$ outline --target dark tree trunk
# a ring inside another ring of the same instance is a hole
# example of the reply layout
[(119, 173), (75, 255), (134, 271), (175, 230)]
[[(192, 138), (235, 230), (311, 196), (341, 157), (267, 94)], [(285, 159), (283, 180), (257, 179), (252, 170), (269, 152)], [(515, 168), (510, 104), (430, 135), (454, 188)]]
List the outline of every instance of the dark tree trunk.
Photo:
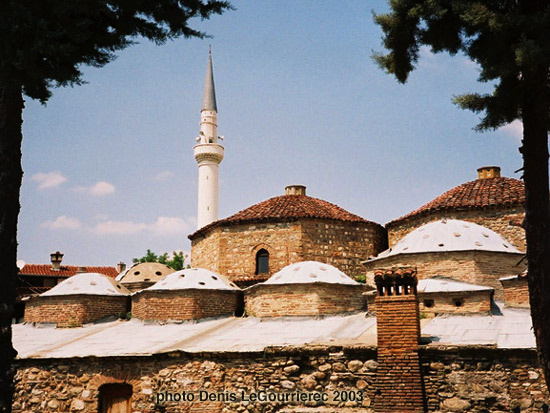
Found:
[(21, 158), (23, 98), (20, 87), (8, 85), (5, 72), (0, 62), (0, 278), (1, 285), (0, 290), (0, 412), (11, 412), (11, 406), (14, 386), (13, 382), (14, 372), (12, 365), (16, 353), (12, 345), (12, 337), (11, 324), (14, 313), (15, 291), (16, 279), (18, 271), (16, 264), (17, 250), (17, 221), (20, 208), (19, 199), (22, 176)]
[(522, 152), (524, 160), (524, 176), (526, 196), (526, 202), (525, 209), (526, 213), (524, 225), (526, 230), (528, 269), (528, 278), (532, 320), (541, 364), (548, 388), (550, 388), (550, 237), (550, 212), (548, 164), (549, 159), (548, 144), (548, 125), (547, 121), (549, 106), (547, 83), (547, 68), (542, 66), (524, 74), (525, 92), (523, 97), (522, 114), (524, 129)]

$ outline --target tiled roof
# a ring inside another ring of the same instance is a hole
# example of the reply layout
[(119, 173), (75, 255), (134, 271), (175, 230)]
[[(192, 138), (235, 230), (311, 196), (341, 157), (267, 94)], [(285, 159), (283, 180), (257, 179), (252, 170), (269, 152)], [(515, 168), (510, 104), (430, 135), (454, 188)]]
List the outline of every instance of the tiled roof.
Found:
[(103, 267), (89, 266), (85, 267), (61, 265), (60, 270), (57, 271), (53, 270), (51, 264), (26, 264), (19, 270), (19, 275), (42, 276), (69, 277), (75, 275), (80, 272), (95, 273), (103, 274), (113, 278), (115, 278), (118, 274), (116, 267)]
[(224, 219), (216, 221), (198, 230), (188, 237), (191, 239), (215, 226), (240, 224), (252, 222), (283, 221), (291, 221), (302, 218), (313, 218), (361, 223), (368, 223), (378, 225), (359, 216), (351, 213), (336, 205), (323, 200), (303, 195), (284, 195), (271, 198), (252, 206)]
[(448, 191), (414, 211), (397, 219), (388, 222), (387, 227), (413, 217), (427, 215), (433, 212), (450, 211), (459, 211), (477, 209), (487, 209), (497, 207), (508, 207), (523, 206), (525, 202), (525, 194), (524, 183), (517, 179), (502, 177), (496, 177), (492, 178), (479, 179), (462, 184)]

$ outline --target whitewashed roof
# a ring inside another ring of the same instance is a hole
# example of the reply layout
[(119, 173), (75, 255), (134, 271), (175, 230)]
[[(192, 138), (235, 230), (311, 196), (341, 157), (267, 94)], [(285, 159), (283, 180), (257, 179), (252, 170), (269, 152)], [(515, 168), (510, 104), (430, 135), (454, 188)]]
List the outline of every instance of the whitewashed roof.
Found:
[(164, 277), (155, 284), (145, 290), (171, 290), (194, 289), (206, 289), (229, 290), (239, 290), (238, 287), (224, 276), (206, 269), (198, 268), (192, 268), (175, 272)]
[(401, 254), (412, 253), (479, 250), (483, 251), (521, 253), (515, 247), (494, 231), (474, 223), (459, 220), (449, 219), (445, 219), (428, 223), (416, 229), (404, 237), (393, 247), (379, 254), (375, 259)]
[(144, 263), (138, 263), (127, 269), (116, 277), (116, 280), (124, 284), (138, 282), (155, 282), (167, 275), (174, 272), (172, 268), (164, 264), (153, 262), (146, 262)]
[(72, 295), (78, 294), (95, 295), (120, 296), (129, 295), (131, 294), (129, 290), (112, 278), (102, 274), (96, 273), (80, 273), (82, 274), (77, 274), (65, 280), (46, 292), (41, 294), (40, 296), (49, 296)]
[(281, 284), (295, 284), (314, 283), (319, 282), (335, 284), (360, 285), (360, 284), (335, 267), (331, 265), (313, 261), (303, 261), (286, 266), (263, 283), (268, 285)]
[[(165, 324), (148, 323), (135, 319), (128, 321), (115, 321), (91, 324), (76, 328), (65, 329), (28, 324), (16, 324), (12, 326), (14, 346), (20, 359), (35, 358), (64, 358), (94, 356), (100, 357), (115, 356), (149, 355), (179, 350), (192, 353), (209, 352), (240, 352), (263, 351), (266, 347), (277, 346), (327, 345), (376, 346), (376, 317), (363, 313), (322, 318), (298, 317), (263, 319), (252, 317), (230, 317), (200, 321)], [(500, 315), (450, 315), (421, 320), (422, 336), (430, 339), (430, 346), (445, 345), (489, 345), (501, 348), (535, 348), (535, 339), (532, 329), (529, 309), (510, 309), (501, 307)]]
[(438, 293), (461, 292), (486, 291), (494, 290), (493, 288), (484, 286), (476, 285), (458, 281), (444, 277), (432, 277), (434, 278), (423, 279), (418, 281), (417, 290), (420, 293)]

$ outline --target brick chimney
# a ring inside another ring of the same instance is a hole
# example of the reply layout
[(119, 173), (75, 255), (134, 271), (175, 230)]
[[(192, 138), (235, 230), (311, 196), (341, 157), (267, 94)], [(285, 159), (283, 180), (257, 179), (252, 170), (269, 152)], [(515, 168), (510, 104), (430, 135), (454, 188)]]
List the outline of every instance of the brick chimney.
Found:
[(290, 185), (285, 188), (285, 194), (288, 195), (306, 195), (306, 187), (302, 185)]
[(126, 270), (126, 264), (124, 262), (120, 261), (117, 265), (117, 270), (119, 274)]
[(374, 410), (381, 413), (397, 412), (402, 413), (414, 413), (426, 411), (420, 361), (418, 349), (420, 338), (419, 306), (416, 292), (417, 278), (415, 269), (379, 270), (375, 271), (375, 280), (378, 295), (375, 299), (377, 324), (378, 352), (378, 367), (375, 387)]
[(478, 175), (478, 179), (492, 178), (501, 176), (501, 168), (497, 166), (485, 166), (477, 169)]
[(65, 254), (58, 252), (60, 251), (56, 251), (55, 253), (50, 254), (52, 267), (52, 270), (57, 271), (59, 271), (61, 266), (62, 259), (64, 255)]

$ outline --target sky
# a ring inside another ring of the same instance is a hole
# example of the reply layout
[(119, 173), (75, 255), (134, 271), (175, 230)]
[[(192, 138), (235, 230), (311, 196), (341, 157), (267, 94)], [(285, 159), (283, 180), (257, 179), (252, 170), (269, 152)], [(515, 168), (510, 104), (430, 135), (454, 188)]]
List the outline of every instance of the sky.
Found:
[(423, 47), (417, 67), (404, 86), (373, 63), (372, 53), (383, 51), (381, 30), (373, 23), (372, 12), (387, 12), (387, 1), (275, 0), (232, 0), (235, 9), (205, 21), (195, 20), (190, 25), (213, 36), (206, 39), (179, 39), (160, 46), (144, 41), (119, 53), (117, 59), (101, 69), (83, 67), (85, 86), (56, 89), (46, 106), (27, 98), (23, 126), (23, 179), (18, 235), (18, 258), (27, 263), (49, 263), (49, 254), (58, 250), (64, 253), (64, 265), (112, 266), (142, 256), (149, 249), (159, 253), (191, 249), (187, 236), (196, 230), (197, 190), (197, 168), (192, 149), (199, 131), (200, 113), (209, 45), (212, 49), (218, 111), (218, 133), (224, 136), (225, 157), (220, 166), (219, 218), (224, 218), (261, 201), (284, 194), (285, 185), (305, 184), (309, 196), (320, 198), (382, 225), (415, 209), (457, 185), (475, 179), (479, 166), (500, 165), (503, 176), (519, 178), (521, 124), (513, 124), (492, 132), (479, 133), (474, 130), (480, 116), (453, 106), (451, 97), (468, 92), (491, 92), (493, 85), (477, 83), (479, 68), (464, 56), (435, 55)]

